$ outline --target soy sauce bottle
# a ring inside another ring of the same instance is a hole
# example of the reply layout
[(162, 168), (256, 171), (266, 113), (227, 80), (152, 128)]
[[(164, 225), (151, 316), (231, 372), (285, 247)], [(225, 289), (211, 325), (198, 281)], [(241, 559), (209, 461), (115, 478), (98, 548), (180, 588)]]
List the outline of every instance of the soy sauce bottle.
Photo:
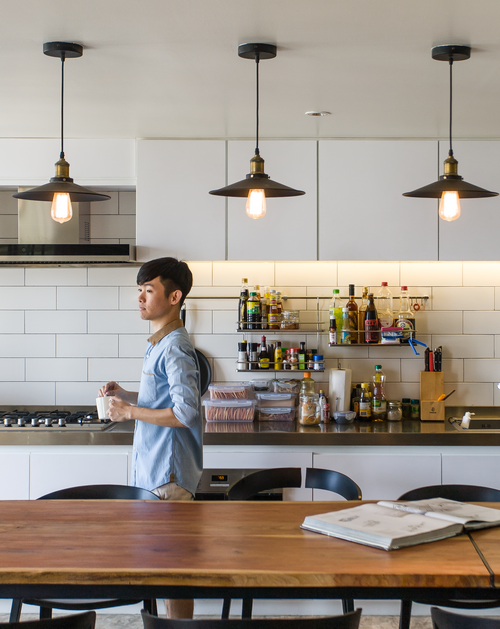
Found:
[(240, 295), (238, 310), (238, 330), (247, 329), (247, 323), (248, 319), (247, 314), (247, 303), (249, 298), (248, 283), (248, 279), (243, 277), (242, 281), (242, 285)]
[(365, 343), (378, 343), (379, 339), (379, 324), (377, 312), (374, 301), (373, 293), (368, 293), (368, 303), (365, 314), (364, 328), (365, 330)]

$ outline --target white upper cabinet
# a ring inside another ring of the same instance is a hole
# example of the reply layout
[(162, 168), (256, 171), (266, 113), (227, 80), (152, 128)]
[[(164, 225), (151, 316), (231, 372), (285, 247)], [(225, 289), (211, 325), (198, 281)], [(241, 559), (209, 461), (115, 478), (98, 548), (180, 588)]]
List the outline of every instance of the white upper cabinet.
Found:
[(195, 141), (139, 140), (137, 150), (137, 248), (138, 260), (144, 261), (163, 256), (171, 256), (191, 260), (224, 260), (226, 231), (225, 220), (225, 198), (210, 195), (208, 191), (224, 185), (225, 161), (225, 141)]
[[(439, 221), (439, 260), (487, 261), (500, 259), (500, 249), (498, 243), (498, 234), (500, 230), (500, 197), (468, 199), (461, 201), (461, 216), (453, 222)], [(500, 192), (500, 141), (453, 141), (454, 158), (458, 160), (458, 173), (465, 181), (492, 191)], [(442, 163), (448, 154), (449, 143), (444, 141), (440, 143), (440, 174), (443, 169)]]
[[(246, 198), (228, 198), (228, 260), (317, 260), (317, 141), (283, 140), (259, 142), (260, 155), (265, 161), (265, 172), (275, 181), (293, 188), (305, 191), (305, 196), (267, 199), (267, 212), (264, 218), (254, 220), (248, 217), (245, 212)], [(227, 183), (231, 184), (243, 179), (250, 171), (250, 161), (255, 151), (255, 141), (228, 141), (228, 156)], [(213, 181), (212, 189), (225, 186), (224, 180), (221, 176)]]
[[(102, 185), (107, 186), (135, 186), (135, 149), (136, 143), (134, 139), (68, 139), (64, 141), (65, 156), (70, 165), (70, 175), (77, 184), (88, 186)], [(55, 164), (59, 159), (60, 141), (56, 139), (16, 139), (0, 139), (0, 186), (32, 186), (47, 183), (55, 174)]]
[(319, 142), (319, 260), (438, 260), (437, 201), (430, 199), (405, 198), (402, 194), (430, 183), (437, 178), (437, 142), (427, 141), (379, 141), (325, 140)]

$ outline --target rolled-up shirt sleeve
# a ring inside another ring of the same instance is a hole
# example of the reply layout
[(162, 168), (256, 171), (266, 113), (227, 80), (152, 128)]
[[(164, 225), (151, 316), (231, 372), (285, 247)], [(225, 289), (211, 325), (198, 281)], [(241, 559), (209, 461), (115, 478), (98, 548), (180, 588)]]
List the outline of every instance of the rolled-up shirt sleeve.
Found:
[(168, 380), (170, 397), (172, 401), (172, 409), (176, 418), (188, 428), (192, 428), (199, 419), (199, 367), (195, 352), (191, 347), (187, 347), (182, 344), (173, 342), (164, 355), (164, 368)]

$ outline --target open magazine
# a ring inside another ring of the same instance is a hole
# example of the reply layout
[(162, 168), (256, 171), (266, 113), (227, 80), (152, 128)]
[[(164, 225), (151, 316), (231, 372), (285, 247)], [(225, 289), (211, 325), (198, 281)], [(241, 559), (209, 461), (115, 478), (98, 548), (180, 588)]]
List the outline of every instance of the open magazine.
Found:
[(381, 501), (377, 503), (363, 505), (343, 510), (306, 517), (301, 527), (308, 530), (387, 550), (391, 550), (438, 540), (457, 535), (466, 530), (500, 526), (500, 510), (441, 498), (424, 500), (405, 502), (397, 502)]

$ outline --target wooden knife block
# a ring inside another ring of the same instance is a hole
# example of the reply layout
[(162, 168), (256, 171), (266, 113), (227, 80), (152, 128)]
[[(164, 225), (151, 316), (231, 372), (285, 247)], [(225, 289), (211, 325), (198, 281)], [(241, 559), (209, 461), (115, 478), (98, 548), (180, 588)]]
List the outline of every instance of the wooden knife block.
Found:
[(436, 401), (444, 392), (444, 376), (443, 372), (430, 372), (424, 371), (420, 373), (420, 417), (422, 421), (444, 421), (445, 417), (445, 406), (444, 401)]

